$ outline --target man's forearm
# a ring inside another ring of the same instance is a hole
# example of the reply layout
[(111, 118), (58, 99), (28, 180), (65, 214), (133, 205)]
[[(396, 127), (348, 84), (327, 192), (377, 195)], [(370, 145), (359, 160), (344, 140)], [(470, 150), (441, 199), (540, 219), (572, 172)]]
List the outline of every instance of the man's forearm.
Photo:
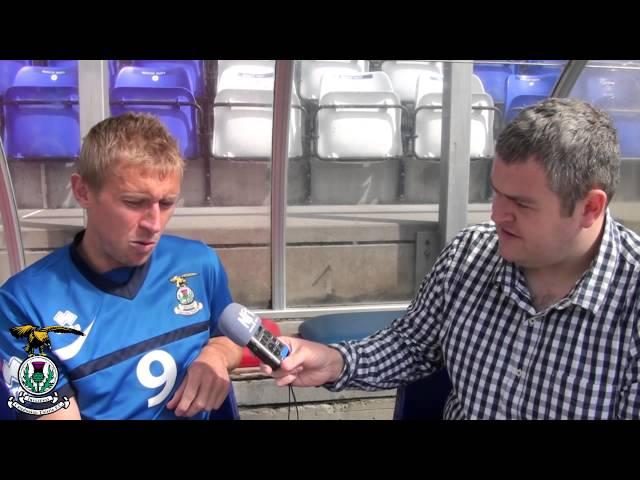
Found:
[(205, 348), (214, 348), (221, 353), (225, 360), (227, 370), (231, 371), (239, 366), (242, 358), (242, 353), (243, 349), (224, 336), (211, 338)]

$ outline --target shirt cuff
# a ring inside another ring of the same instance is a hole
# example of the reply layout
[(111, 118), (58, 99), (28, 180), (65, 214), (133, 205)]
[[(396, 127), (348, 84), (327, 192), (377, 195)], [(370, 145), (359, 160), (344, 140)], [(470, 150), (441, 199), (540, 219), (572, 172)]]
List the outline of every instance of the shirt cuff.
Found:
[(351, 378), (353, 369), (351, 364), (355, 364), (355, 357), (348, 347), (346, 342), (336, 344), (331, 344), (328, 346), (335, 349), (342, 355), (343, 361), (343, 366), (342, 370), (335, 381), (324, 384), (323, 387), (330, 391), (336, 392), (345, 388)]

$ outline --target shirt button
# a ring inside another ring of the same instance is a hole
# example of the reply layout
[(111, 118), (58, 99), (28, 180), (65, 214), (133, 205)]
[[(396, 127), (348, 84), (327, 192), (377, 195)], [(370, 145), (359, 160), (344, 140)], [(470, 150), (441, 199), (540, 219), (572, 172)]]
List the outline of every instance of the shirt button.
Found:
[(528, 321), (529, 325), (532, 326), (535, 324), (535, 320), (534, 318), (530, 318)]
[(515, 373), (515, 376), (519, 378), (521, 377), (523, 372), (522, 371), (521, 369), (516, 369), (514, 373)]

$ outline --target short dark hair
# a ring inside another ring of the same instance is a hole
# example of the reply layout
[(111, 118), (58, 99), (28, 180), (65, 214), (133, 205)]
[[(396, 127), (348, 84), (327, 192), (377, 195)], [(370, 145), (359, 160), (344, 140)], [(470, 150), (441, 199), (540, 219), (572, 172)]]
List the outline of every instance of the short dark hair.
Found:
[(620, 155), (617, 133), (609, 116), (604, 112), (581, 100), (565, 98), (549, 98), (526, 108), (501, 132), (496, 145), (496, 154), (506, 163), (524, 162), (532, 156), (542, 163), (546, 172), (551, 190), (559, 195), (563, 211), (568, 215), (572, 214), (578, 201), (584, 198), (589, 191), (594, 188), (602, 189), (607, 195), (608, 202), (613, 196), (619, 181)]

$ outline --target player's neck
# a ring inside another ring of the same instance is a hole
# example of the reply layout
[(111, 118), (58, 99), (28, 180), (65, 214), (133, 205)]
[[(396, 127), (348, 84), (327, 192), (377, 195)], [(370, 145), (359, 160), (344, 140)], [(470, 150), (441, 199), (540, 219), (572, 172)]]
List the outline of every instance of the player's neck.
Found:
[(86, 230), (81, 240), (76, 249), (79, 255), (86, 264), (96, 273), (101, 274), (116, 268), (116, 266), (112, 266), (108, 260), (100, 255), (99, 243), (94, 235), (92, 235), (90, 230)]

